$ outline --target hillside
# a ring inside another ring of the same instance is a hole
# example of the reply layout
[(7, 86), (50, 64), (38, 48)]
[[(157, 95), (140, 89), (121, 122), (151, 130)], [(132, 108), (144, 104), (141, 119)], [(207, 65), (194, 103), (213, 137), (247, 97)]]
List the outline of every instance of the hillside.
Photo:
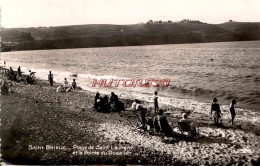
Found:
[(216, 25), (212, 24), (202, 23), (198, 21), (190, 21), (188, 20), (175, 23), (171, 22), (161, 22), (141, 24), (127, 25), (94, 24), (90, 25), (77, 25), (53, 27), (22, 28), (1, 28), (2, 47), (1, 50), (4, 51), (29, 50), (46, 49), (82, 48), (91, 47), (125, 46), (146, 45), (166, 44), (187, 43), (219, 42), (233, 41), (260, 40), (260, 23), (250, 23), (230, 22)]

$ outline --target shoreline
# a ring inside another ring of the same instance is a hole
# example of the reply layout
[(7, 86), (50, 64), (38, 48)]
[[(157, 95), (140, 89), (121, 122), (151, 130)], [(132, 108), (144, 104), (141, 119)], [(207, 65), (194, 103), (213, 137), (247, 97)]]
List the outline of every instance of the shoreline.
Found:
[(164, 44), (155, 44), (139, 45), (132, 45), (124, 46), (126, 45), (119, 46), (121, 45), (117, 46), (108, 46), (92, 47), (83, 47), (67, 48), (61, 48), (45, 49), (36, 49), (20, 50), (5, 51), (1, 51), (1, 53), (20, 52), (29, 51), (37, 51), (54, 50), (61, 50), (74, 49), (78, 49), (95, 48), (108, 48), (113, 47), (111, 48), (116, 47), (132, 47), (149, 46), (154, 46), (171, 45), (180, 45), (197, 44), (203, 44), (220, 43), (232, 43), (237, 42), (235, 43), (240, 42), (253, 42), (260, 41), (260, 40), (239, 40), (237, 41), (220, 41), (208, 42), (204, 42), (188, 43), (180, 43)]
[[(236, 163), (251, 163), (259, 162), (259, 148), (258, 141), (260, 132), (255, 124), (246, 124), (239, 128), (232, 128), (224, 129), (211, 126), (212, 120), (205, 114), (193, 112), (190, 118), (196, 122), (202, 137), (195, 141), (180, 140), (178, 143), (170, 144), (164, 143), (159, 136), (152, 136), (145, 132), (137, 130), (136, 124), (137, 120), (132, 112), (127, 111), (117, 112), (113, 112), (108, 114), (97, 112), (92, 109), (95, 93), (81, 90), (76, 92), (56, 93), (56, 87), (60, 84), (54, 84), (54, 87), (50, 87), (47, 81), (36, 79), (37, 83), (31, 86), (23, 82), (19, 84), (15, 84), (9, 81), (12, 93), (7, 96), (1, 96), (2, 111), (1, 118), (3, 125), (1, 126), (2, 148), (3, 159), (12, 163), (13, 159), (19, 159), (18, 154), (25, 152), (17, 163), (20, 164), (29, 164), (22, 161), (23, 156), (29, 163), (62, 164), (103, 164), (115, 164), (119, 163), (124, 164), (153, 164), (157, 165), (176, 164), (182, 165), (187, 164), (205, 164), (211, 161), (219, 164)], [(126, 147), (132, 147), (124, 151), (126, 154), (116, 155), (115, 149), (110, 149), (112, 155), (95, 155), (94, 151), (86, 151), (87, 155), (75, 154), (81, 152), (80, 148), (73, 150), (73, 145), (88, 147), (91, 145), (96, 148), (96, 152), (105, 152), (95, 147), (117, 146)], [(162, 106), (168, 110), (165, 114), (169, 122), (173, 123), (174, 131), (178, 132), (177, 126), (177, 122), (181, 117), (181, 109), (168, 106)], [(60, 147), (65, 146), (66, 150), (59, 149), (55, 150), (44, 150), (39, 147), (48, 145)], [(121, 99), (127, 108), (134, 99)], [(27, 149), (29, 145), (33, 146), (37, 149), (31, 150)], [(222, 122), (226, 125), (228, 122), (225, 118)], [(15, 148), (15, 151), (10, 152), (9, 148)], [(17, 132), (17, 138), (13, 135)], [(154, 161), (150, 160), (153, 155)], [(3, 129), (6, 133), (2, 134)]]
[[(217, 97), (220, 103), (221, 107), (225, 110), (229, 110), (230, 101), (236, 96), (240, 96), (234, 94), (233, 98), (231, 94), (227, 96), (223, 95), (225, 92), (221, 90), (207, 93), (202, 90), (202, 93), (200, 88), (195, 89), (183, 88), (180, 86), (175, 86), (173, 84), (166, 88), (162, 87), (154, 89), (146, 89), (142, 90), (137, 88), (132, 88), (127, 89), (123, 88), (117, 88), (113, 86), (108, 88), (92, 88), (93, 79), (95, 78), (100, 79), (105, 78), (109, 79), (113, 78), (124, 79), (124, 77), (109, 75), (98, 75), (88, 74), (73, 72), (66, 71), (52, 70), (54, 77), (54, 81), (58, 83), (62, 83), (65, 77), (69, 80), (75, 78), (78, 82), (78, 86), (82, 87), (82, 90), (94, 92), (98, 91), (107, 95), (112, 91), (116, 92), (124, 98), (136, 98), (147, 102), (151, 102), (150, 99), (153, 94), (155, 90), (159, 91), (160, 98), (159, 99), (159, 103), (165, 105), (169, 105), (172, 107), (177, 107), (187, 109), (193, 109), (193, 105), (201, 104), (201, 106), (204, 110), (209, 112), (211, 103), (213, 98)], [(256, 112), (260, 115), (258, 108), (257, 100), (252, 103), (244, 99), (249, 99), (243, 96), (238, 97), (237, 102), (236, 108), (242, 111), (245, 110), (249, 112), (252, 111)], [(37, 72), (37, 77), (43, 80), (47, 80), (49, 70), (24, 67), (22, 67), (22, 71), (27, 71), (30, 69)], [(9, 65), (5, 66), (0, 66), (8, 69)], [(18, 63), (13, 64), (16, 68)], [(197, 107), (197, 111), (202, 109)], [(185, 99), (185, 103), (181, 104)], [(217, 95), (213, 96), (214, 92)], [(206, 88), (204, 91), (208, 91)]]

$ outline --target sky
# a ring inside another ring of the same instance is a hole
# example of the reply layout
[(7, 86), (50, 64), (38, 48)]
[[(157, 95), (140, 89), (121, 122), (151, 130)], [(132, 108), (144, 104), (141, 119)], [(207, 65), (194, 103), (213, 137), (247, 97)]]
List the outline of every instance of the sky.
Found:
[(149, 20), (160, 20), (165, 21), (170, 20), (175, 21), (179, 21), (183, 19), (198, 20), (209, 23), (215, 24), (227, 22), (229, 20), (233, 20), (239, 22), (260, 22), (260, 0), (0, 0), (1, 10), (1, 26), (5, 28), (26, 27), (51, 26), (76, 25), (85, 24), (134, 24), (148, 21)]

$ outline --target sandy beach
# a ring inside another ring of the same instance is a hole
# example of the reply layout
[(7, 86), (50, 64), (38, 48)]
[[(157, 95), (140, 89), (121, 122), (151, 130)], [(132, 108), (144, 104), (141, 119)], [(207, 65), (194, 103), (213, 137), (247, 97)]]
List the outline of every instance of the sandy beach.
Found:
[[(26, 76), (22, 76), (22, 82), (16, 83), (6, 79), (5, 74), (1, 73), (1, 79), (7, 81), (7, 84), (11, 91), (9, 95), (0, 95), (1, 109), (1, 148), (2, 158), (5, 163), (18, 164), (127, 164), (160, 165), (228, 165), (236, 164), (260, 165), (260, 133), (259, 122), (241, 118), (242, 114), (237, 115), (237, 127), (230, 125), (230, 116), (228, 111), (223, 111), (224, 117), (221, 122), (227, 127), (217, 127), (212, 125), (213, 121), (207, 112), (192, 112), (190, 119), (198, 126), (199, 136), (197, 139), (188, 139), (184, 137), (178, 138), (177, 141), (169, 142), (157, 135), (151, 135), (137, 127), (138, 120), (133, 112), (129, 111), (106, 113), (97, 112), (93, 108), (95, 93), (81, 90), (79, 88), (76, 92), (60, 93), (56, 93), (57, 83), (52, 88), (47, 81), (36, 79), (36, 85), (29, 85), (24, 81)], [(162, 108), (168, 110), (164, 113), (176, 133), (180, 134), (177, 123), (181, 117), (182, 113), (181, 109), (163, 105)], [(120, 99), (119, 95), (119, 99), (124, 102), (126, 107), (130, 106), (134, 99), (128, 98)], [(253, 114), (247, 117), (254, 119)], [(152, 112), (147, 117), (153, 117)], [(153, 104), (145, 102), (149, 106)], [(147, 109), (152, 110), (152, 106)]]

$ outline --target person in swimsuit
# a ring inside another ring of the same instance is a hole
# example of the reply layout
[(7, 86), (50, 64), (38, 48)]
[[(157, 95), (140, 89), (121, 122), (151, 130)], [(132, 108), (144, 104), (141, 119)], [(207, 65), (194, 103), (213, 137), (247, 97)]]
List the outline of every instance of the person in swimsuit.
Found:
[(230, 105), (231, 121), (231, 124), (234, 125), (234, 121), (236, 114), (234, 106), (236, 104), (236, 100), (235, 99), (233, 100), (232, 101)]
[(67, 89), (68, 87), (68, 82), (66, 77), (64, 80), (64, 88)]
[(158, 133), (162, 133), (166, 136), (173, 136), (174, 134), (173, 135), (173, 130), (171, 126), (169, 124), (166, 117), (164, 115), (164, 110), (160, 109), (158, 113), (159, 114), (155, 116), (153, 120), (153, 125), (155, 129)]
[(77, 90), (76, 89), (76, 84), (75, 79), (73, 79), (72, 86), (73, 91)]
[(53, 73), (52, 75), (51, 71), (49, 71), (48, 79), (50, 83), (50, 86), (53, 86)]
[(214, 120), (214, 124), (217, 125), (218, 125), (219, 121), (219, 117), (220, 118), (222, 113), (221, 112), (220, 107), (218, 103), (216, 97), (215, 99), (214, 97), (213, 102), (211, 106), (211, 115), (213, 116)]
[(17, 70), (19, 78), (21, 75), (21, 70), (20, 65)]
[(155, 116), (157, 114), (159, 109), (158, 102), (158, 95), (157, 97), (158, 92), (156, 91), (155, 90), (153, 98), (154, 102), (154, 104)]

